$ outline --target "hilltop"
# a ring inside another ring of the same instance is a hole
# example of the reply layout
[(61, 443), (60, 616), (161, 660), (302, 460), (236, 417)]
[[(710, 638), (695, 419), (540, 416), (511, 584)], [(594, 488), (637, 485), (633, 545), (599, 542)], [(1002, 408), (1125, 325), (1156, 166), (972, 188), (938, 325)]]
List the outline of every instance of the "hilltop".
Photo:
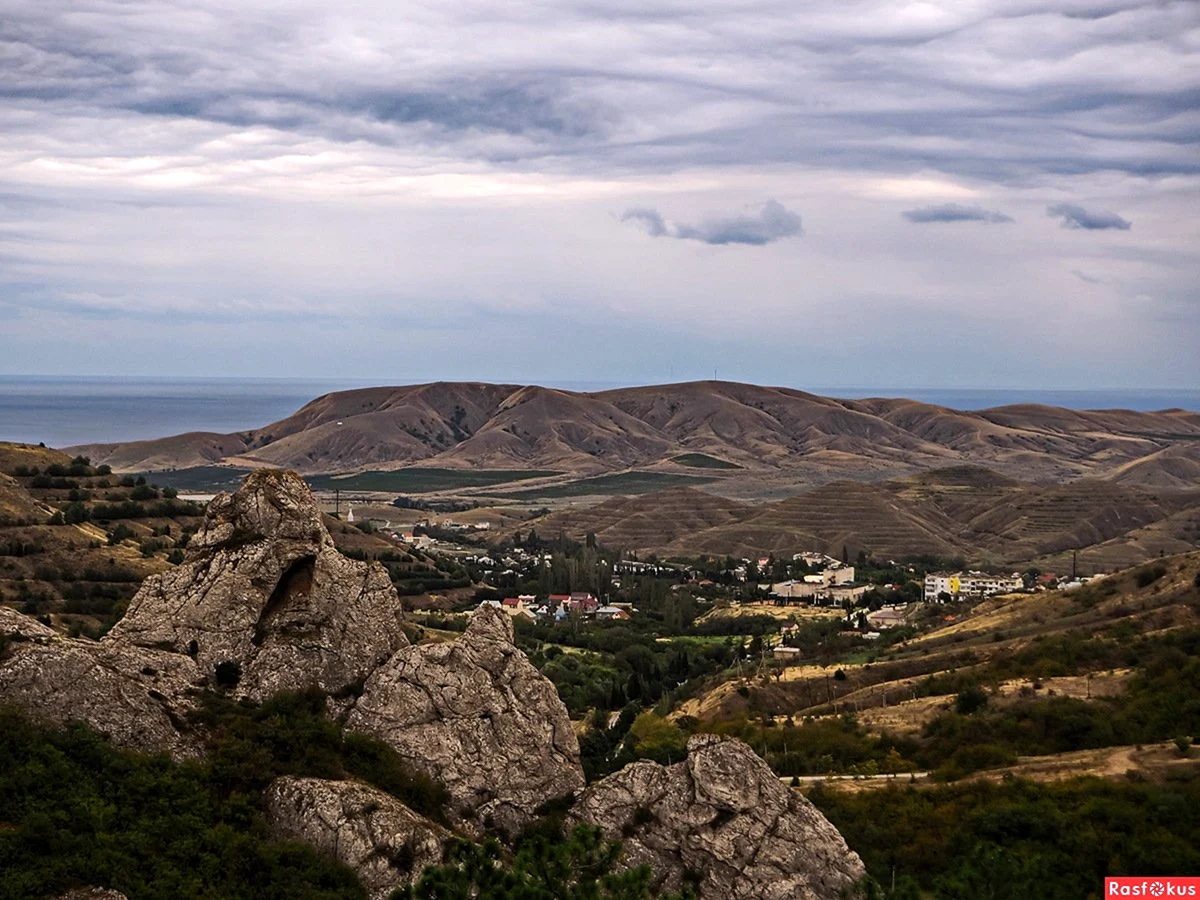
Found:
[(718, 477), (731, 495), (786, 491), (788, 486), (850, 479), (867, 482), (969, 463), (1026, 480), (1058, 483), (1082, 477), (1117, 478), (1128, 485), (1175, 488), (1187, 483), (1200, 465), (1193, 441), (1200, 439), (1200, 413), (1177, 410), (1138, 412), (1123, 410), (1076, 411), (1030, 404), (967, 412), (903, 399), (839, 400), (788, 388), (705, 381), (587, 393), (528, 386), (475, 383), (439, 383), (335, 392), (317, 398), (287, 418), (249, 431), (231, 434), (193, 433), (153, 440), (69, 448), (119, 472), (186, 468), (200, 466), (285, 467), (307, 474), (421, 467), (550, 470), (565, 479), (635, 470)]

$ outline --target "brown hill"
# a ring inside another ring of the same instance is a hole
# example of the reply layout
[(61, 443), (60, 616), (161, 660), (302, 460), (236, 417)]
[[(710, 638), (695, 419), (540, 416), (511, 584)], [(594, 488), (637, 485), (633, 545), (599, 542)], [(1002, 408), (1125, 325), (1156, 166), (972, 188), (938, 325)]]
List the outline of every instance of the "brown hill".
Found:
[(884, 558), (926, 554), (947, 557), (963, 555), (972, 548), (956, 539), (957, 524), (933, 505), (902, 501), (888, 486), (837, 481), (764, 508), (741, 521), (720, 526), (674, 540), (668, 549), (675, 553), (733, 554), (744, 557), (765, 552), (790, 555), (807, 549), (838, 555), (845, 549), (852, 554), (864, 549)]
[(1119, 467), (1111, 479), (1119, 483), (1159, 489), (1193, 489), (1200, 486), (1200, 442), (1173, 445)]
[(563, 509), (537, 519), (533, 524), (543, 536), (554, 536), (560, 533), (581, 541), (590, 533), (604, 546), (640, 551), (659, 549), (680, 538), (735, 521), (751, 512), (752, 507), (689, 487), (680, 487), (635, 497), (615, 497), (590, 507)]
[(586, 509), (560, 510), (528, 523), (546, 535), (562, 531), (579, 540), (590, 531), (605, 545), (677, 555), (789, 555), (804, 549), (830, 553), (869, 551), (878, 559), (930, 555), (998, 565), (1018, 564), (1036, 560), (1061, 572), (1063, 555), (1078, 549), (1086, 571), (1104, 571), (1141, 562), (1160, 553), (1184, 552), (1200, 547), (1200, 492), (1159, 491), (1089, 478), (1063, 485), (1030, 485), (978, 467), (958, 466), (879, 483), (833, 482), (776, 503), (722, 505), (711, 494), (689, 489), (611, 500)]
[(1196, 473), (1195, 441), (1200, 440), (1200, 414), (1177, 410), (1149, 413), (1110, 410), (1082, 412), (1031, 405), (965, 412), (903, 399), (837, 400), (790, 389), (718, 382), (701, 382), (590, 393), (475, 383), (441, 383), (337, 392), (316, 399), (288, 418), (253, 431), (231, 435), (191, 434), (151, 441), (72, 448), (124, 472), (212, 464), (287, 466), (309, 474), (407, 466), (533, 468), (560, 470), (565, 477), (663, 465), (680, 454), (706, 454), (744, 467), (720, 475), (737, 493), (777, 496), (791, 488), (842, 479), (875, 480), (957, 465), (980, 465), (1028, 481), (1059, 482), (1077, 478), (1121, 475), (1132, 483), (1179, 487)]

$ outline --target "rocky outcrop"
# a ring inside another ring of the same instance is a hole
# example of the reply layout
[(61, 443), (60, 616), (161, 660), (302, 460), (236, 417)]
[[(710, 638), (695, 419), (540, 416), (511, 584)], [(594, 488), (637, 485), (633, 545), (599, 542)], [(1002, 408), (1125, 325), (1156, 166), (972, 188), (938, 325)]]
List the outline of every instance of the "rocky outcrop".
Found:
[(56, 900), (128, 900), (127, 896), (115, 890), (93, 887), (73, 889), (59, 896)]
[(300, 841), (353, 869), (372, 898), (386, 898), (395, 889), (414, 880), (426, 867), (442, 862), (445, 844), (452, 836), (447, 830), (414, 812), (389, 794), (362, 783), (309, 778), (281, 777), (268, 786), (265, 799), (268, 822), (275, 837)]
[(400, 601), (383, 566), (349, 560), (335, 549), (310, 490), (300, 477), (290, 472), (260, 471), (252, 473), (235, 494), (220, 494), (209, 504), (203, 525), (189, 543), (184, 563), (166, 573), (147, 578), (125, 615), (105, 639), (105, 643), (169, 649), (192, 657), (203, 674), (245, 698), (261, 699), (279, 691), (314, 686), (331, 693), (363, 679), (407, 642), (400, 624)]
[(510, 834), (532, 819), (534, 811), (545, 802), (573, 794), (584, 786), (577, 741), (566, 710), (555, 689), (513, 645), (512, 621), (503, 611), (482, 606), (460, 640), (445, 643), (405, 647), (367, 680), (362, 694), (347, 718), (346, 728), (376, 736), (392, 746), (407, 763), (445, 784), (463, 818), (482, 824), (490, 823)]
[(624, 866), (650, 865), (663, 887), (676, 888), (689, 879), (695, 880), (702, 900), (833, 900), (864, 877), (864, 866), (837, 831), (807, 799), (783, 785), (769, 767), (741, 740), (700, 734), (689, 739), (687, 760), (668, 767), (646, 761), (638, 761), (590, 786), (572, 810), (569, 820), (597, 825), (610, 837), (624, 841)]
[(53, 629), (28, 616), (22, 614), (8, 607), (0, 606), (0, 637), (5, 637), (15, 641), (35, 641), (43, 643), (56, 638), (57, 634)]
[(38, 640), (15, 645), (0, 662), (0, 701), (12, 703), (36, 718), (60, 725), (82, 720), (120, 746), (145, 752), (168, 752), (180, 759), (200, 754), (199, 742), (187, 732), (184, 717), (194, 706), (192, 691), (204, 681), (192, 660), (185, 656), (150, 649), (59, 638), (51, 640), (40, 636)]

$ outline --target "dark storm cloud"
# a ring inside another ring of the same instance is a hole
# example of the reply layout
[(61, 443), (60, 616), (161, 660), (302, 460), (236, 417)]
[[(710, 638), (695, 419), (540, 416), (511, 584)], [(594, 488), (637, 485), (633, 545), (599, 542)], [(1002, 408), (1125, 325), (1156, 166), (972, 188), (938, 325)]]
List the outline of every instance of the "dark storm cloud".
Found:
[(975, 206), (948, 203), (903, 211), (902, 216), (909, 221), (917, 224), (973, 221), (992, 223), (1011, 223), (1014, 219), (1003, 213)]
[(1052, 217), (1061, 218), (1063, 227), (1071, 229), (1086, 230), (1105, 230), (1109, 229), (1130, 230), (1133, 224), (1114, 212), (1102, 210), (1090, 211), (1078, 205), (1066, 203), (1047, 206), (1047, 214)]
[(758, 214), (718, 217), (705, 220), (696, 225), (676, 224), (668, 226), (661, 214), (655, 209), (631, 209), (622, 215), (622, 221), (638, 221), (652, 237), (663, 236), (698, 241), (712, 245), (738, 244), (760, 246), (788, 237), (802, 234), (801, 217), (773, 199), (765, 203)]

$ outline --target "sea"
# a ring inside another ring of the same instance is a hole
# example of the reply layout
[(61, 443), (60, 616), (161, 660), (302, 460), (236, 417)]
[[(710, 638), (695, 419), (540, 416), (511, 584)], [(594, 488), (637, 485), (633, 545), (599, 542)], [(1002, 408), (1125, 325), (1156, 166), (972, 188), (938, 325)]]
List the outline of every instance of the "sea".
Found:
[[(325, 393), (380, 383), (361, 380), (264, 378), (201, 378), (0, 376), (0, 440), (45, 444), (51, 447), (147, 439), (194, 431), (226, 433), (260, 427), (288, 416), (309, 401)], [(1200, 389), (1122, 389), (1100, 390), (974, 389), (891, 387), (848, 388), (796, 385), (803, 390), (838, 398), (903, 397), (962, 410), (975, 410), (1020, 403), (1033, 403), (1077, 409), (1126, 409), (1144, 411), (1177, 408), (1200, 411)], [(619, 382), (564, 381), (545, 384), (567, 390), (594, 391), (624, 386)]]

